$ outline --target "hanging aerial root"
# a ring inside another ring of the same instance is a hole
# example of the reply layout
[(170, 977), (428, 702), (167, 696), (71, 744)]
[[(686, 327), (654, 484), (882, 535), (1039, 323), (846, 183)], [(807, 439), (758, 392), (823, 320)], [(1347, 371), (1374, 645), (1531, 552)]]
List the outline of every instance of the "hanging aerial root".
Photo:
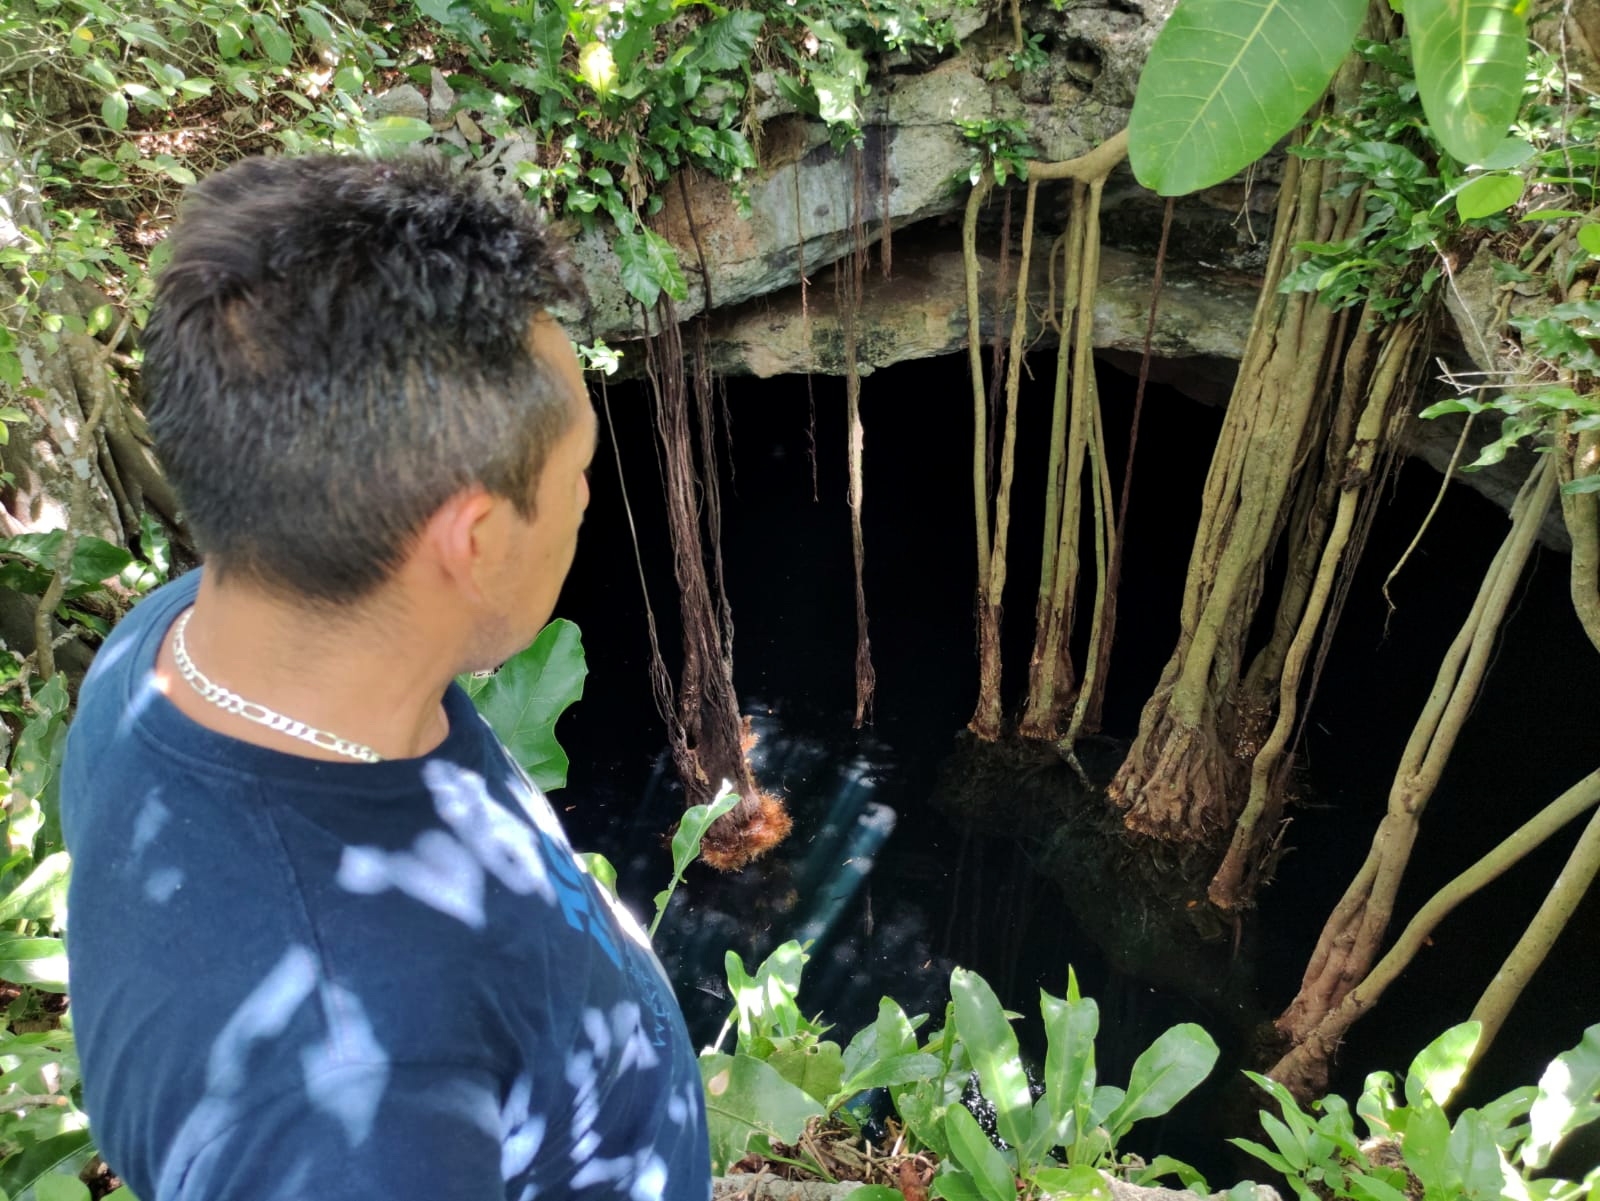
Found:
[(1326, 1059), (1318, 1066), (1316, 1058), (1330, 1054), (1338, 1038), (1325, 1038), (1324, 1020), (1367, 975), (1383, 942), (1422, 816), (1481, 688), (1499, 633), (1554, 492), (1555, 479), (1547, 457), (1538, 461), (1512, 507), (1512, 525), (1486, 572), (1472, 607), (1443, 660), (1396, 771), (1386, 813), (1374, 835), (1368, 856), (1322, 930), (1295, 998), (1275, 1023), (1297, 1060), (1296, 1072), (1308, 1078), (1327, 1071)]
[[(757, 787), (753, 793), (742, 797), (736, 808), (708, 828), (701, 844), (701, 859), (715, 869), (727, 872), (738, 870), (764, 855), (785, 840), (792, 828), (792, 820), (780, 798)], [(740, 749), (750, 779), (749, 753), (759, 741), (748, 715), (741, 719)]]
[[(1416, 912), (1389, 950), (1298, 1043), (1267, 1073), (1303, 1099), (1325, 1094), (1331, 1056), (1352, 1025), (1377, 1003), (1388, 987), (1400, 977), (1442, 921), (1464, 901), (1494, 881), (1600, 800), (1600, 774), (1600, 770), (1583, 778), (1438, 891)], [(1566, 885), (1573, 886), (1586, 874), (1592, 879), (1595, 855), (1600, 852), (1600, 817), (1592, 818), (1567, 864)], [(1475, 1020), (1503, 1015), (1516, 994), (1508, 990), (1497, 993), (1493, 983), (1472, 1015)], [(1535, 965), (1514, 951), (1507, 963), (1523, 983)], [(1530, 928), (1535, 946), (1551, 928), (1536, 917)], [(1560, 880), (1553, 892), (1561, 909), (1572, 897)], [(1489, 1031), (1479, 1044), (1479, 1056), (1493, 1034)]]

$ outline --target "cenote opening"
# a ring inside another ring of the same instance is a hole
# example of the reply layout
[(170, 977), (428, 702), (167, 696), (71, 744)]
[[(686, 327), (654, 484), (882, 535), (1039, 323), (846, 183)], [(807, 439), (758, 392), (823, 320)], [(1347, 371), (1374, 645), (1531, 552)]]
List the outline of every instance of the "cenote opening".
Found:
[[(732, 439), (721, 443), (724, 575), (736, 625), (735, 684), (761, 740), (753, 757), (763, 784), (786, 797), (795, 831), (773, 855), (733, 876), (694, 866), (657, 939), (698, 1042), (710, 1042), (728, 1012), (722, 953), (732, 946), (750, 967), (786, 938), (813, 943), (801, 1001), (847, 1036), (872, 1019), (880, 995), (939, 1018), (952, 965), (980, 971), (1010, 1008), (1036, 1019), (1040, 986), (1060, 994), (1070, 964), (1101, 1008), (1100, 1079), (1123, 1084), (1134, 1057), (1175, 1021), (1200, 1022), (1223, 1049), (1210, 1083), (1168, 1118), (1136, 1128), (1127, 1149), (1183, 1157), (1218, 1181), (1263, 1173), (1222, 1142), (1245, 1129), (1255, 1104), (1238, 1085), (1261, 1030), (1293, 996), (1322, 923), (1369, 847), (1406, 737), (1507, 523), (1503, 511), (1457, 483), (1391, 591), (1399, 608), (1390, 616), (1380, 588), (1438, 492), (1438, 472), (1404, 460), (1386, 492), (1311, 708), (1277, 875), (1241, 926), (1137, 963), (1120, 943), (1149, 906), (1138, 879), (1096, 881), (1089, 914), (1038, 827), (1011, 809), (1072, 785), (1064, 765), (1004, 759), (980, 777), (951, 770), (976, 698), (970, 400), (964, 358), (899, 364), (863, 379), (865, 585), (878, 690), (873, 724), (852, 730), (855, 634), (843, 382), (826, 376), (723, 380)], [(651, 695), (642, 567), (669, 672), (679, 661), (678, 613), (648, 398), (638, 384), (609, 386), (587, 522), (558, 614), (581, 625), (590, 671), (584, 697), (558, 731), (573, 760), (567, 789), (556, 797), (577, 846), (610, 856), (634, 910), (644, 913), (671, 869), (662, 839), (683, 806)], [(1594, 767), (1593, 655), (1567, 600), (1565, 556), (1541, 550), (1524, 581), (1483, 692), (1432, 801), (1398, 902), (1397, 922), (1535, 810)], [(1126, 741), (1176, 639), (1178, 604), (1221, 410), (1152, 383), (1146, 399), (1123, 562), (1122, 606), (1103, 727)], [(1454, 913), (1376, 1009), (1349, 1032), (1331, 1087), (1350, 1097), (1370, 1070), (1403, 1071), (1416, 1049), (1467, 1014), (1561, 867), (1576, 831), (1567, 831)], [(1520, 1001), (1471, 1084), (1470, 1103), (1534, 1081), (1548, 1059), (1578, 1041), (1600, 989), (1600, 899), (1590, 894)], [(1030, 646), (1041, 528), (1037, 502), (1015, 506), (1004, 647), (1008, 704), (1019, 703)], [(1042, 357), (1024, 383), (1015, 490), (1037, 498), (1045, 471), (1050, 373)], [(1124, 462), (1134, 379), (1103, 363), (1098, 369), (1114, 471)], [(639, 535), (638, 563), (617, 476), (618, 454)], [(1043, 1055), (1036, 1020), (1018, 1025), (1026, 1052)]]

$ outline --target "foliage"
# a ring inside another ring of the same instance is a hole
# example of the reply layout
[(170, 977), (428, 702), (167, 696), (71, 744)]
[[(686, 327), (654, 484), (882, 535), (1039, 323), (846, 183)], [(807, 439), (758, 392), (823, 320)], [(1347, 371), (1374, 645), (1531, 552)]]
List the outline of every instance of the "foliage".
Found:
[[(177, 186), (193, 182), (199, 169), (277, 143), (289, 149), (328, 148), (378, 152), (416, 132), (366, 125), (357, 98), (373, 70), (392, 62), (378, 41), (317, 0), (293, 7), (269, 0), (250, 9), (200, 0), (85, 0), (72, 4), (43, 0), (34, 7), (10, 6), (0, 17), (0, 50), (17, 68), (0, 77), (0, 137), (10, 152), (0, 158), (0, 194), (20, 206), (0, 247), (0, 267), (18, 286), (0, 324), (10, 331), (0, 343), (0, 385), (38, 396), (37, 368), (22, 357), (29, 342), (54, 355), (62, 332), (103, 335), (123, 318), (142, 329), (150, 299), (150, 270), (159, 264), (159, 236), (150, 217), (171, 205)], [(101, 299), (85, 307), (78, 284), (89, 284)], [(247, 119), (230, 123), (221, 111), (230, 104)], [(187, 123), (184, 116), (205, 112), (210, 119)]]
[[(65, 916), (68, 858), (61, 849), (57, 804), (59, 771), (67, 724), (68, 694), (61, 674), (33, 692), (6, 768), (0, 770), (0, 797), (6, 816), (4, 860), (0, 868), (0, 979), (19, 987), (0, 1031), (0, 1195), (17, 1196), (40, 1180), (59, 1175), (70, 1185), (94, 1153), (81, 1103), (76, 1054), (69, 1025), (58, 1023), (59, 1006), (46, 998), (66, 990), (66, 959), (60, 936)], [(58, 1185), (52, 1183), (35, 1192), (42, 1197)]]
[(581, 697), (587, 671), (580, 631), (574, 623), (560, 618), (549, 623), (530, 646), (513, 656), (491, 674), (461, 677), (459, 681), (506, 748), (542, 791), (565, 787), (569, 759), (554, 737), (555, 722), (566, 709)]
[[(1505, 137), (1479, 162), (1466, 167), (1448, 154), (1424, 116), (1412, 75), (1410, 44), (1403, 38), (1395, 43), (1357, 42), (1358, 52), (1386, 76), (1364, 84), (1355, 106), (1320, 119), (1293, 152), (1303, 157), (1337, 160), (1344, 177), (1333, 198), (1362, 191), (1365, 217), (1358, 232), (1337, 242), (1296, 244), (1304, 259), (1282, 282), (1283, 291), (1314, 291), (1336, 308), (1368, 303), (1374, 316), (1390, 320), (1415, 312), (1439, 287), (1451, 249), (1466, 235), (1496, 234), (1510, 229), (1511, 210), (1526, 199), (1543, 202), (1557, 196), (1588, 204), (1595, 198), (1595, 136), (1600, 130), (1593, 114), (1558, 103), (1566, 80), (1539, 55), (1532, 60), (1525, 106), (1514, 137)], [(1549, 208), (1520, 217), (1527, 224), (1550, 220)]]
[(1600, 1187), (1600, 1166), (1581, 1183), (1528, 1175), (1545, 1168), (1556, 1145), (1568, 1133), (1600, 1117), (1600, 1025), (1589, 1027), (1579, 1045), (1552, 1060), (1537, 1087), (1518, 1088), (1482, 1107), (1464, 1109), (1452, 1123), (1444, 1108), (1469, 1065), (1481, 1032), (1478, 1022), (1468, 1022), (1448, 1030), (1415, 1057), (1397, 1099), (1393, 1076), (1382, 1071), (1369, 1076), (1355, 1110), (1368, 1131), (1360, 1138), (1347, 1102), (1336, 1096), (1326, 1097), (1307, 1114), (1281, 1084), (1251, 1072), (1249, 1077), (1278, 1102), (1283, 1120), (1263, 1110), (1259, 1117), (1273, 1147), (1244, 1138), (1230, 1141), (1285, 1175), (1300, 1201), (1352, 1198), (1358, 1201), (1472, 1201), (1511, 1198), (1520, 1201), (1562, 1201), (1593, 1196)]
[(1321, 94), (1347, 54), (1368, 3), (1363, 0), (1181, 0), (1156, 38), (1146, 62), (1129, 122), (1129, 161), (1140, 183), (1162, 195), (1182, 195), (1223, 181), (1262, 156), (1295, 125)]
[(653, 937), (676, 889), (690, 865), (699, 854), (702, 841), (713, 823), (732, 810), (739, 800), (739, 796), (731, 791), (729, 783), (724, 780), (718, 794), (711, 803), (691, 805), (685, 812), (672, 836), (670, 847), (673, 859), (673, 873), (667, 887), (654, 897), (655, 911), (648, 933)]
[[(715, 1170), (724, 1171), (751, 1149), (780, 1160), (775, 1144), (797, 1144), (808, 1120), (832, 1115), (852, 1124), (855, 1120), (845, 1103), (869, 1089), (902, 1086), (931, 1079), (946, 1070), (950, 1062), (917, 1047), (915, 1031), (925, 1018), (910, 1019), (889, 997), (881, 1000), (876, 1021), (856, 1034), (846, 1047), (822, 1037), (829, 1028), (803, 1015), (796, 1001), (806, 955), (793, 940), (777, 948), (751, 976), (736, 951), (726, 955), (727, 980), (736, 1006), (712, 1048), (701, 1057)], [(732, 1055), (719, 1050), (731, 1028), (738, 1032)], [(813, 1170), (827, 1178), (818, 1165), (807, 1164)]]
[[(1129, 123), (1129, 157), (1138, 181), (1165, 196), (1186, 194), (1225, 180), (1256, 160), (1293, 129), (1324, 90), (1347, 55), (1368, 4), (1362, 0), (1181, 0), (1155, 41), (1144, 70)], [(1519, 107), (1527, 38), (1524, 0), (1407, 0), (1406, 19), (1412, 31), (1422, 105), (1443, 146), (1462, 163), (1482, 160), (1501, 142)]]
[[(1600, 395), (1580, 394), (1570, 387), (1552, 386), (1498, 394), (1482, 400), (1468, 395), (1441, 400), (1423, 409), (1419, 415), (1427, 420), (1451, 413), (1499, 413), (1502, 418), (1499, 436), (1485, 445), (1473, 462), (1462, 467), (1464, 471), (1478, 470), (1501, 462), (1510, 450), (1529, 438), (1541, 438), (1562, 415), (1570, 418), (1568, 429), (1583, 431), (1600, 428)], [(1572, 493), (1600, 490), (1600, 476), (1585, 476), (1564, 485), (1562, 490)], [(1559, 323), (1559, 318), (1547, 317), (1539, 320)]]
[[(1182, 1024), (1166, 1032), (1136, 1060), (1126, 1089), (1096, 1083), (1094, 1056), (1098, 1014), (1094, 1001), (1082, 998), (1070, 971), (1066, 998), (1040, 994), (1049, 1047), (1040, 1091), (1029, 1081), (1010, 1019), (985, 981), (975, 973), (955, 968), (943, 1026), (919, 1046), (916, 1033), (926, 1017), (909, 1018), (891, 998), (881, 999), (877, 1019), (844, 1046), (824, 1038), (828, 1027), (804, 1016), (796, 1001), (805, 957), (798, 943), (785, 943), (750, 977), (738, 955), (729, 951), (727, 967), (735, 1008), (715, 1046), (736, 1026), (739, 1038), (733, 1056), (714, 1049), (703, 1057), (715, 1162), (721, 1170), (753, 1149), (768, 1158), (784, 1159), (774, 1144), (794, 1145), (810, 1120), (831, 1117), (853, 1123), (849, 1100), (868, 1089), (887, 1087), (911, 1144), (929, 1149), (942, 1159), (930, 1193), (956, 1201), (1011, 1201), (1025, 1193), (1110, 1196), (1101, 1171), (1116, 1166), (1119, 1144), (1136, 1122), (1166, 1113), (1207, 1076), (1218, 1054), (1214, 1042), (1196, 1026)], [(972, 1080), (992, 1112), (999, 1145), (992, 1141), (963, 1099)], [(1151, 1167), (1202, 1184), (1194, 1170), (1165, 1157)]]
[(957, 124), (963, 137), (976, 154), (967, 181), (975, 187), (985, 169), (992, 170), (996, 183), (1003, 186), (1012, 178), (1026, 181), (1028, 173), (1028, 160), (1037, 156), (1037, 152), (1027, 141), (1028, 131), (1025, 123), (1018, 120), (984, 118), (973, 120), (959, 120)]

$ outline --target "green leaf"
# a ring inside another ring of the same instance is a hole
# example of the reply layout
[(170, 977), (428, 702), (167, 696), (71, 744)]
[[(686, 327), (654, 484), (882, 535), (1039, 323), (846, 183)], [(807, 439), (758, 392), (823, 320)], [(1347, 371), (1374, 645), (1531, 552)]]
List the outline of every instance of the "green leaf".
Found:
[(1134, 1062), (1125, 1098), (1105, 1119), (1113, 1145), (1138, 1121), (1167, 1113), (1208, 1075), (1218, 1056), (1218, 1048), (1210, 1036), (1199, 1025), (1184, 1023), (1168, 1029)]
[(977, 1121), (965, 1107), (958, 1105), (950, 1108), (944, 1120), (952, 1152), (958, 1164), (972, 1174), (984, 1201), (1016, 1201), (1017, 1193), (1012, 1167), (984, 1133)]
[(1284, 1157), (1255, 1141), (1244, 1138), (1230, 1138), (1225, 1141), (1241, 1149), (1286, 1176), (1292, 1176), (1295, 1170)]
[(1561, 490), (1563, 494), (1572, 495), (1600, 492), (1600, 472), (1575, 479), (1563, 485)]
[(1469, 1109), (1460, 1114), (1446, 1143), (1452, 1177), (1460, 1182), (1461, 1196), (1471, 1201), (1502, 1201), (1502, 1187), (1506, 1182), (1506, 1165), (1491, 1129), (1477, 1110)]
[(1458, 215), (1464, 220), (1487, 217), (1510, 208), (1520, 200), (1525, 190), (1525, 180), (1519, 175), (1495, 173), (1481, 176), (1468, 183), (1457, 194), (1455, 200)]
[(822, 1115), (822, 1106), (767, 1064), (747, 1055), (714, 1054), (701, 1057), (700, 1068), (704, 1085), (714, 1172), (723, 1174), (744, 1155), (753, 1137), (762, 1136), (772, 1141), (792, 1143), (798, 1139), (808, 1118)]
[(1417, 1054), (1410, 1065), (1404, 1088), (1407, 1105), (1414, 1107), (1420, 1105), (1425, 1097), (1442, 1106), (1464, 1075), (1480, 1036), (1482, 1027), (1480, 1022), (1469, 1021), (1450, 1028)]
[(1034, 1184), (1054, 1201), (1112, 1201), (1113, 1192), (1106, 1178), (1096, 1169), (1087, 1165), (1076, 1165), (1068, 1168), (1046, 1168), (1033, 1173), (1031, 1178)]
[[(916, 1040), (914, 1028), (898, 1003), (886, 996), (880, 999), (877, 1017), (871, 1026), (863, 1027), (843, 1051), (847, 1082), (853, 1082), (858, 1074), (881, 1062), (916, 1052)], [(908, 1081), (893, 1081), (900, 1084)]]
[(1594, 223), (1589, 223), (1582, 226), (1577, 230), (1576, 237), (1581, 247), (1591, 256), (1600, 257), (1600, 224)]
[[(1041, 991), (1041, 1008), (1048, 1040), (1044, 1081), (1054, 1143), (1067, 1138), (1069, 1122), (1081, 1128), (1086, 1119), (1096, 1083), (1095, 1040), (1098, 1030), (1098, 1008), (1094, 999), (1061, 1000)], [(1075, 976), (1069, 975), (1069, 999), (1077, 993)], [(1048, 1147), (1034, 1147), (1035, 1152), (1047, 1151)]]
[(945, 1130), (945, 1116), (950, 1108), (959, 1106), (970, 1070), (965, 1047), (954, 1036), (951, 1022), (945, 1030), (930, 1038), (926, 1052), (933, 1053), (936, 1047), (947, 1048), (949, 1056), (942, 1073), (923, 1081), (890, 1088), (895, 1107), (908, 1128), (921, 1143), (947, 1159), (950, 1153)]
[(1128, 127), (1130, 163), (1139, 182), (1166, 197), (1187, 194), (1231, 177), (1270, 150), (1320, 97), (1352, 46), (1367, 0), (1182, 0), (1157, 36), (1142, 73)]
[(725, 955), (726, 976), (735, 1002), (738, 1026), (739, 1050), (746, 1051), (757, 1041), (792, 1036), (806, 1026), (796, 1002), (806, 956), (798, 941), (791, 940), (777, 947), (759, 967), (753, 977), (745, 973), (741, 957), (730, 948)]
[[(1586, 1029), (1578, 1045), (1556, 1057), (1541, 1076), (1538, 1094), (1529, 1111), (1531, 1132), (1521, 1154), (1522, 1163), (1529, 1168), (1543, 1168), (1557, 1145), (1571, 1131), (1600, 1118), (1600, 1023)], [(1575, 482), (1592, 485), (1586, 491), (1600, 491), (1600, 473)]]
[[(973, 1061), (984, 1097), (995, 1107), (998, 1133), (1011, 1147), (1022, 1147), (1027, 1141), (1032, 1126), (1031, 1115), (1032, 1099), (1014, 1031), (992, 989), (977, 973), (956, 967), (951, 974), (950, 983), (957, 1031)], [(967, 1163), (967, 1168), (982, 1177), (977, 1166)]]
[(841, 1089), (852, 1094), (869, 1089), (910, 1084), (932, 1079), (940, 1075), (943, 1069), (937, 1057), (921, 1052), (912, 1052), (874, 1060), (860, 1067), (843, 1082)]
[(583, 682), (587, 672), (579, 629), (571, 622), (559, 618), (547, 625), (531, 646), (505, 662), (492, 677), (477, 688), (474, 704), (516, 760), (543, 792), (558, 789), (566, 784), (568, 757), (555, 739), (554, 726), (564, 710), (582, 696)]
[(119, 132), (125, 129), (129, 111), (126, 96), (119, 90), (108, 93), (103, 99), (101, 109), (102, 119), (109, 129)]
[(947, 1201), (983, 1201), (983, 1195), (972, 1175), (955, 1167), (953, 1161), (946, 1156), (929, 1189), (929, 1196)]
[(428, 122), (419, 118), (396, 116), (386, 116), (370, 122), (365, 126), (365, 131), (379, 149), (398, 147), (413, 144), (430, 136), (433, 131)]
[(801, 1089), (818, 1102), (825, 1103), (840, 1091), (844, 1070), (841, 1051), (837, 1043), (830, 1041), (816, 1041), (806, 1040), (796, 1045), (788, 1045), (777, 1050), (766, 1060), (783, 1078)]
[(1449, 1122), (1442, 1109), (1427, 1095), (1423, 1095), (1409, 1107), (1402, 1145), (1406, 1164), (1429, 1193), (1441, 1196), (1454, 1196), (1448, 1158)]
[(36, 1191), (39, 1182), (53, 1175), (63, 1175), (74, 1179), (93, 1156), (95, 1150), (89, 1131), (79, 1130), (58, 1135), (27, 1147), (5, 1159), (0, 1165), (0, 1189), (7, 1195), (21, 1201), (25, 1192)]
[(705, 71), (732, 71), (745, 66), (754, 50), (765, 20), (763, 14), (749, 10), (735, 9), (725, 13), (700, 28), (695, 35), (694, 48), (691, 58), (693, 65)]
[(35, 920), (53, 923), (65, 910), (66, 892), (70, 876), (70, 858), (66, 852), (60, 851), (48, 856), (36, 865), (27, 877), (0, 901), (0, 922), (9, 923), (20, 919)]
[(694, 805), (686, 809), (673, 836), (671, 845), (675, 874), (681, 876), (698, 854), (705, 834), (714, 822), (732, 810), (739, 801), (739, 795), (730, 791), (728, 782), (724, 781), (718, 795), (711, 803)]
[(1203, 1196), (1207, 1195), (1210, 1191), (1204, 1176), (1190, 1164), (1165, 1154), (1154, 1157), (1144, 1168), (1134, 1173), (1129, 1182), (1140, 1185), (1148, 1185), (1164, 1176), (1173, 1175), (1185, 1189)]
[(673, 247), (667, 240), (649, 229), (642, 229), (636, 232), (623, 234), (617, 239), (616, 248), (621, 270), (621, 278), (627, 292), (647, 308), (652, 307), (663, 292), (672, 300), (681, 301), (687, 298), (687, 285)]
[(59, 993), (66, 991), (67, 973), (67, 960), (63, 944), (59, 938), (30, 938), (12, 935), (0, 937), (0, 979), (17, 984), (31, 985), (44, 991)]
[(35, 1201), (91, 1201), (91, 1195), (87, 1186), (78, 1177), (59, 1174), (42, 1177), (35, 1186), (34, 1193)]
[(267, 13), (258, 11), (251, 14), (251, 26), (263, 51), (271, 61), (280, 66), (287, 66), (293, 58), (294, 48), (293, 40), (284, 28)]
[(322, 11), (309, 5), (298, 7), (297, 14), (308, 35), (314, 40), (332, 47), (337, 41), (334, 29)]
[(1528, 49), (1526, 17), (1527, 0), (1408, 0), (1406, 18), (1419, 94), (1429, 125), (1448, 152), (1463, 163), (1478, 162), (1493, 152), (1505, 138), (1521, 101)]

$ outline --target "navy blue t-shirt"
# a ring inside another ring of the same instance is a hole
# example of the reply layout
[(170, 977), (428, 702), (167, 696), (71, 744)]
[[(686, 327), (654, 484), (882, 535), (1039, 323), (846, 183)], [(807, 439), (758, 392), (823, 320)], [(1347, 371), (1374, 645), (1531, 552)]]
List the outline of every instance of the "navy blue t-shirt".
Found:
[(508, 756), (458, 687), (444, 698), (451, 732), (429, 756), (374, 764), (321, 762), (244, 743), (198, 726), (149, 684), (162, 635), (196, 594), (198, 572), (151, 595), (115, 629), (84, 684), (63, 767), (62, 820), (74, 863), (68, 930), (72, 1010), (91, 1122), (105, 1159), (144, 1201), (532, 1201), (534, 1197), (707, 1201), (711, 1174), (700, 1079), (681, 1013), (640, 928), (579, 868), (550, 805)]

